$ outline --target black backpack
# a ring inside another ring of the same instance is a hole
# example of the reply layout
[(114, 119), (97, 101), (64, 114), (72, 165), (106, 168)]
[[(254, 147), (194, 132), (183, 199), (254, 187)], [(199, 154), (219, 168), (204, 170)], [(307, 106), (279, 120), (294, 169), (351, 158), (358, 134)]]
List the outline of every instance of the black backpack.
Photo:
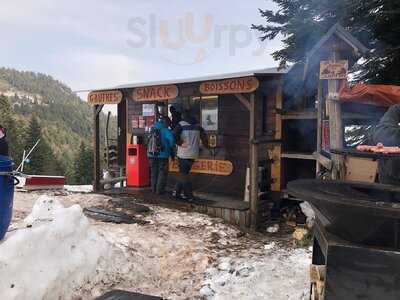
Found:
[(163, 153), (163, 147), (162, 143), (161, 130), (157, 128), (152, 128), (149, 136), (148, 139), (147, 149), (148, 155), (155, 156), (161, 155), (160, 154), (162, 151)]

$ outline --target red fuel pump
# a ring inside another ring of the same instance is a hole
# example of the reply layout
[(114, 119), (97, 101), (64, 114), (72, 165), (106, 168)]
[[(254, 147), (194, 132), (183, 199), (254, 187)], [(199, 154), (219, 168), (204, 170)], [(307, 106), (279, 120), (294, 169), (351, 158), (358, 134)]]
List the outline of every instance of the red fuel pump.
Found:
[(147, 146), (140, 144), (128, 144), (127, 147), (126, 173), (127, 177), (127, 187), (145, 187), (150, 185), (150, 170), (149, 161), (147, 155)]

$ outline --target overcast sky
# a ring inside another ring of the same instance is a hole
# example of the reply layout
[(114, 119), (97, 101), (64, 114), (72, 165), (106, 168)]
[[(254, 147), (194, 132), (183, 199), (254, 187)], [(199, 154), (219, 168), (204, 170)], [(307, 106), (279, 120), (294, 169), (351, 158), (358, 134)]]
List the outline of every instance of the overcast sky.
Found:
[(20, 70), (30, 70), (49, 74), (69, 85), (74, 90), (93, 89), (127, 83), (198, 76), (277, 66), (269, 54), (280, 47), (279, 41), (259, 43), (256, 32), (250, 30), (251, 24), (263, 22), (258, 12), (258, 8), (272, 8), (270, 0), (205, 0), (201, 1), (189, 0), (72, 0), (65, 1), (44, 0), (1, 0), (0, 9), (0, 32), (2, 39), (0, 50), (0, 66), (12, 67)]

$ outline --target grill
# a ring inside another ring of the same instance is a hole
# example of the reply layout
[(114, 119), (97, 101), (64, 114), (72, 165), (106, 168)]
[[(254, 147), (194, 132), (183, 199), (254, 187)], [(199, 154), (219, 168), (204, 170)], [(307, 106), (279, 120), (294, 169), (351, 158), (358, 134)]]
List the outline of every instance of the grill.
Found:
[(379, 159), (382, 158), (400, 158), (400, 153), (381, 153), (369, 152), (359, 151), (355, 149), (351, 148), (352, 149), (331, 149), (330, 152), (334, 154), (344, 155), (348, 155), (356, 157), (365, 158)]
[(316, 222), (314, 230), (313, 265), (323, 267), (326, 273), (321, 298), (311, 298), (328, 300), (337, 299), (364, 299), (371, 300), (376, 299), (385, 300), (400, 299), (400, 195), (400, 188), (395, 186), (376, 184), (333, 181), (311, 180), (298, 180), (288, 184), (288, 192), (294, 196), (310, 203), (316, 214)]

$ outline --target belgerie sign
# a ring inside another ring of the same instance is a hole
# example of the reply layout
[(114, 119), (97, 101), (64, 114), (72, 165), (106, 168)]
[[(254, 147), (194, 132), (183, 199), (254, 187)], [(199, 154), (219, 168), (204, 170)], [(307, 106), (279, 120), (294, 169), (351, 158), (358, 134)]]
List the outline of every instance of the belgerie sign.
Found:
[(121, 91), (99, 91), (95, 92), (91, 92), (88, 96), (88, 103), (91, 105), (95, 105), (114, 104), (118, 104), (122, 101), (123, 97), (123, 95)]
[[(201, 159), (197, 159), (194, 164), (191, 170), (191, 173), (207, 174), (211, 175), (228, 176), (232, 174), (234, 170), (233, 164), (229, 161), (215, 160)], [(170, 160), (169, 167), (170, 172), (178, 172), (179, 168), (176, 160)]]
[(132, 97), (134, 101), (160, 101), (173, 99), (177, 98), (179, 93), (178, 88), (176, 85), (167, 85), (163, 86), (155, 86), (136, 88), (134, 89)]
[(207, 95), (214, 94), (212, 95), (225, 94), (246, 93), (250, 93), (256, 91), (259, 86), (259, 82), (257, 78), (252, 76), (253, 77), (246, 77), (230, 79), (217, 81), (213, 81), (205, 82), (200, 85), (200, 93)]

